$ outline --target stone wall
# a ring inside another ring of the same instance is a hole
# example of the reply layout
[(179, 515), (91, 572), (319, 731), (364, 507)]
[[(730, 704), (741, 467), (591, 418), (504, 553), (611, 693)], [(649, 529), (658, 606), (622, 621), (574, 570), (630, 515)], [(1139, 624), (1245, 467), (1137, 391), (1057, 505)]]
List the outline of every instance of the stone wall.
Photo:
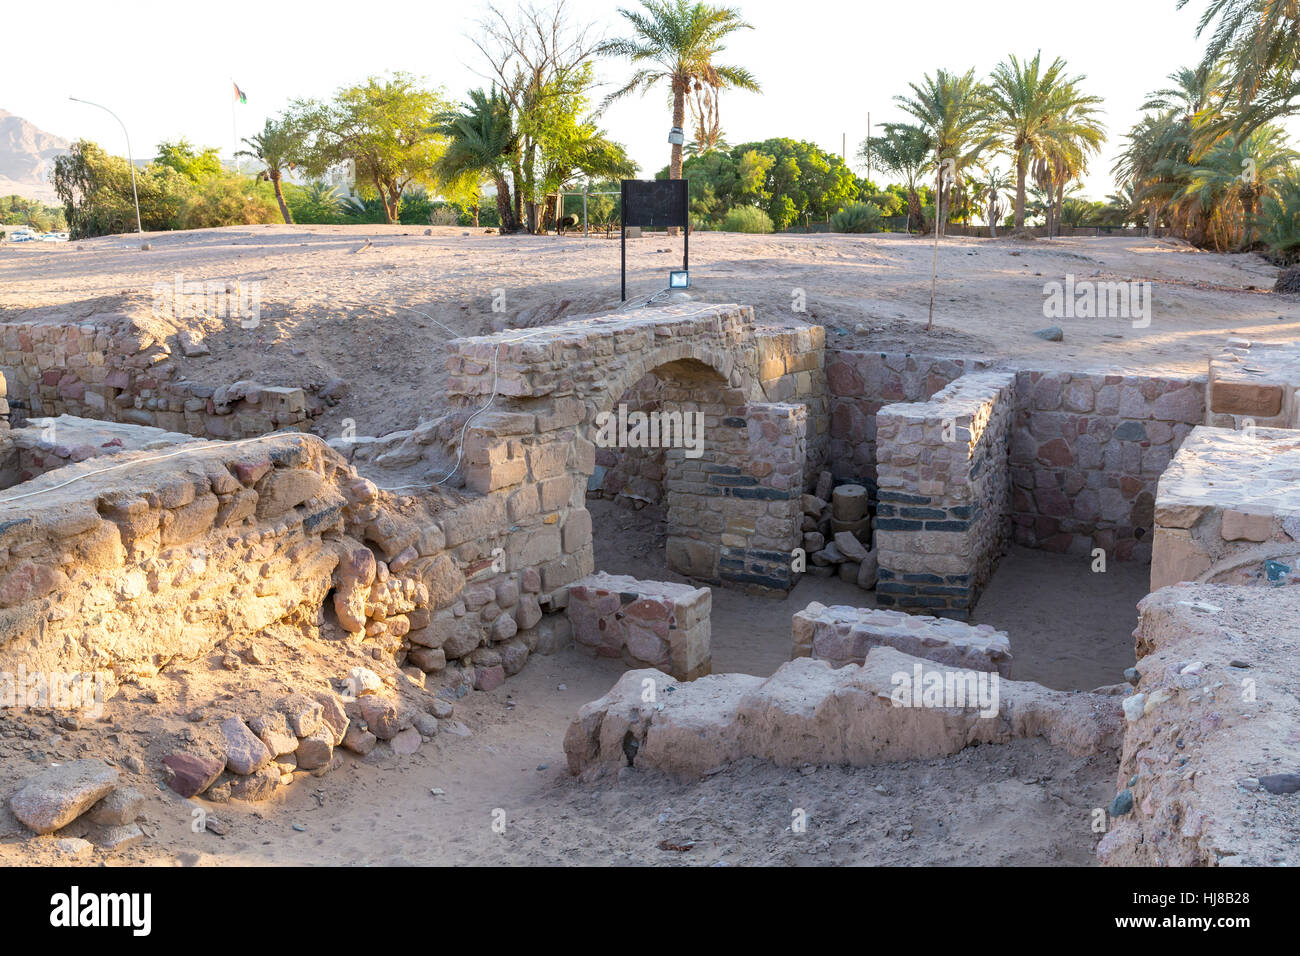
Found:
[(154, 450), (190, 442), (193, 436), (144, 426), (120, 424), (63, 415), (56, 418), (32, 418), (22, 427), (8, 431), (13, 453), (0, 467), (0, 489), (31, 479), (52, 470), (93, 458), (127, 451)]
[(563, 546), (578, 540), (577, 523), (560, 532), (555, 511), (508, 519), (505, 495), (472, 498), (445, 496), (394, 497), (357, 475), (340, 456), (315, 437), (287, 433), (236, 444), (197, 441), (162, 451), (121, 451), (51, 471), (0, 493), (0, 666), (148, 674), (174, 659), (191, 660), (225, 640), (247, 637), (278, 621), (339, 629), (372, 659), (440, 675), (451, 687), (490, 689), (520, 669), (533, 649), (551, 650), (568, 635), (555, 616), (581, 565)]
[(1139, 605), (1135, 685), (1124, 699), (1125, 729), (1114, 798), (1108, 810), (1108, 831), (1097, 847), (1098, 858), (1106, 865), (1173, 866), (1300, 866), (1300, 845), (1295, 838), (1295, 791), (1300, 782), (1300, 700), (1293, 691), (1300, 682), (1300, 588), (1275, 591), (1263, 602), (1255, 589), (1211, 585), (1167, 587), (1148, 595)]
[[(597, 447), (595, 455), (595, 470), (588, 483), (588, 493), (593, 496), (618, 500), (636, 507), (661, 503), (664, 495), (663, 481), (665, 476), (664, 448), (635, 448)], [(629, 411), (650, 414), (661, 410), (661, 394), (665, 382), (653, 372), (644, 376), (626, 392), (618, 404), (626, 405)]]
[(710, 628), (711, 590), (683, 584), (640, 580), (601, 573), (581, 579), (569, 587), (566, 612), (575, 642), (598, 656), (617, 658), (634, 668), (654, 667), (686, 682), (711, 672)]
[(1150, 561), (1156, 482), (1189, 432), (1205, 417), (1205, 380), (1115, 375), (1100, 373), (1020, 371), (1016, 375), (1017, 409), (1011, 453), (1013, 531), (1016, 544), (1084, 556), (1101, 547), (1113, 559)]
[(1248, 424), (1260, 427), (1300, 428), (1300, 344), (1271, 345), (1230, 338), (1226, 349), (1209, 360), (1205, 424), (1230, 428), (1240, 428)]
[(1013, 412), (1014, 378), (1010, 373), (981, 372), (963, 376), (923, 403), (889, 405), (877, 413), (878, 500), (874, 549), (878, 557), (877, 601), (881, 604), (947, 616), (967, 616), (1008, 542), (1009, 483), (1008, 450)]
[(12, 401), (25, 417), (67, 415), (150, 426), (201, 437), (233, 439), (255, 436), (286, 427), (303, 428), (310, 420), (306, 395), (302, 388), (264, 386), (248, 380), (217, 387), (178, 379), (170, 358), (172, 348), (163, 332), (126, 315), (102, 315), (93, 322), (74, 324), (34, 322), (0, 324), (0, 369), (9, 379)]
[[(667, 449), (667, 560), (670, 567), (689, 577), (762, 589), (787, 590), (795, 584), (792, 568), (793, 550), (801, 543), (803, 473), (806, 456), (806, 411), (803, 405), (751, 404), (730, 409), (705, 404), (705, 451), (701, 458), (687, 458), (682, 449)], [(676, 403), (665, 401), (666, 409)]]
[(1240, 431), (1200, 426), (1193, 430), (1159, 481), (1155, 512), (1154, 552), (1151, 571), (1151, 590), (1185, 581), (1241, 585), (1286, 585), (1300, 582), (1300, 458), (1300, 435), (1295, 430), (1262, 428)]
[[(653, 669), (628, 671), (606, 695), (583, 706), (565, 734), (564, 746), (570, 772), (592, 778), (630, 766), (688, 777), (707, 774), (734, 761), (751, 758), (790, 767), (837, 765), (867, 766), (895, 761), (925, 760), (954, 754), (968, 746), (1002, 743), (1036, 735), (1074, 755), (1114, 755), (1122, 741), (1118, 698), (1096, 694), (1064, 692), (923, 660), (887, 646), (871, 648), (863, 665), (833, 668), (826, 662), (803, 657), (787, 662), (768, 678), (739, 674), (722, 674), (676, 685), (668, 675)], [(958, 706), (909, 706), (895, 703), (899, 675), (944, 687), (963, 688), (964, 699)], [(991, 714), (972, 701), (981, 676), (986, 688), (996, 681), (998, 692)], [(646, 694), (647, 680), (656, 690), (652, 698)]]
[[(800, 485), (807, 480), (809, 432), (807, 406), (767, 402), (762, 377), (796, 391), (818, 388), (818, 378), (801, 364), (820, 365), (820, 330), (798, 330), (773, 337), (754, 333), (751, 309), (735, 306), (649, 309), (578, 321), (539, 330), (453, 341), (448, 349), (449, 393), (466, 408), (495, 393), (495, 410), (475, 417), (465, 437), (464, 456), (467, 486), (477, 494), (505, 496), (513, 521), (543, 512), (546, 526), (529, 531), (536, 554), (564, 555), (564, 585), (591, 571), (591, 517), (583, 505), (583, 493), (596, 466), (596, 439), (602, 414), (616, 413), (620, 399), (652, 372), (660, 380), (659, 409), (668, 412), (701, 412), (704, 417), (703, 454), (687, 458), (685, 447), (666, 448), (664, 463), (670, 565), (694, 577), (769, 588), (787, 588), (791, 585), (789, 552), (798, 544)], [(810, 352), (796, 352), (799, 343), (815, 346)], [(760, 369), (760, 356), (766, 356), (767, 372)]]
[(876, 487), (876, 417), (881, 408), (898, 402), (923, 402), (965, 373), (988, 368), (988, 361), (970, 358), (937, 358), (894, 353), (866, 352), (831, 348), (826, 351), (826, 378), (830, 420), (829, 465), (837, 481), (863, 484), (874, 494)]
[(814, 601), (792, 617), (792, 658), (809, 657), (826, 661), (836, 668), (852, 664), (862, 665), (872, 648), (885, 645), (916, 657), (955, 667), (997, 673), (1004, 677), (1010, 676), (1012, 657), (1008, 635), (988, 625), (973, 626), (956, 621), (889, 610), (843, 606), (826, 606)]

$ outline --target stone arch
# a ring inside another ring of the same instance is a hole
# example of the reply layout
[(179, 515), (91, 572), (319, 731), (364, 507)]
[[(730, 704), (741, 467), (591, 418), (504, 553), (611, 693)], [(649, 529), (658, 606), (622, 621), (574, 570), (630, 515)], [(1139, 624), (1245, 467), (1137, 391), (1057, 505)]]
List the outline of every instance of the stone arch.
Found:
[[(587, 479), (596, 471), (595, 431), (625, 393), (650, 373), (667, 380), (666, 398), (673, 410), (700, 412), (706, 430), (701, 454), (688, 456), (685, 444), (666, 449), (669, 522), (669, 564), (688, 577), (782, 591), (792, 587), (791, 552), (800, 542), (801, 498), (807, 454), (807, 409), (803, 403), (768, 402), (760, 377), (760, 348), (749, 307), (711, 306), (701, 308), (671, 307), (581, 320), (543, 330), (458, 340), (450, 345), (448, 394), (470, 406), (494, 395), (493, 411), (477, 419), (466, 440), (467, 480), (473, 492), (512, 495), (517, 484), (538, 483), (541, 513), (558, 512), (566, 553), (571, 542), (590, 542), (590, 515), (585, 506)], [(562, 482), (554, 472), (557, 464), (566, 476)]]

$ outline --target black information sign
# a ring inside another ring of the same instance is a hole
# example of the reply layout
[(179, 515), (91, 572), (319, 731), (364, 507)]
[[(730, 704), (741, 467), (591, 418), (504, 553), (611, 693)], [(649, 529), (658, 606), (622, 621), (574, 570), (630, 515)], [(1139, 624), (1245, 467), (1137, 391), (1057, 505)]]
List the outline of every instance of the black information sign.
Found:
[(628, 227), (656, 228), (679, 227), (683, 229), (684, 241), (683, 270), (689, 270), (689, 212), (687, 180), (626, 180), (621, 180), (621, 228), (622, 300), (626, 301), (626, 239)]

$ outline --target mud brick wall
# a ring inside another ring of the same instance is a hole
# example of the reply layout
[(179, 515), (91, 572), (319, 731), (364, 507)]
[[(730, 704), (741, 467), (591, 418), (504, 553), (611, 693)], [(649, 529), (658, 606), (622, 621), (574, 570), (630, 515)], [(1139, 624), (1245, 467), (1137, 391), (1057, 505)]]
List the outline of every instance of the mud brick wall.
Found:
[(1200, 426), (1192, 431), (1160, 479), (1156, 498), (1151, 590), (1186, 581), (1233, 585), (1279, 586), (1300, 583), (1300, 482), (1300, 433), (1289, 429), (1258, 428), (1248, 432)]
[(577, 581), (569, 587), (566, 614), (571, 624), (575, 642), (600, 656), (622, 659), (629, 668), (654, 667), (684, 682), (711, 672), (710, 630), (711, 590), (675, 583), (638, 580), (630, 577), (599, 573)]
[(1011, 373), (982, 372), (964, 376), (934, 395), (930, 402), (887, 406), (877, 415), (878, 497), (875, 543), (879, 563), (877, 602), (910, 610), (928, 610), (941, 617), (967, 616), (1008, 543), (1010, 492), (1008, 457), (1015, 379)]
[(924, 402), (966, 372), (988, 368), (988, 361), (969, 358), (935, 358), (896, 353), (866, 352), (831, 348), (826, 351), (825, 365), (830, 424), (828, 448), (829, 464), (836, 481), (863, 484), (874, 495), (876, 484), (877, 413), (887, 405), (903, 402)]
[(1017, 411), (1011, 451), (1014, 537), (1018, 545), (1083, 555), (1101, 547), (1113, 559), (1149, 561), (1157, 480), (1193, 427), (1205, 418), (1205, 379), (1108, 375), (1103, 373), (1019, 371), (1016, 380)]
[(26, 417), (68, 415), (163, 428), (200, 437), (234, 439), (257, 436), (285, 427), (300, 428), (310, 422), (305, 393), (300, 388), (268, 387), (250, 381), (215, 387), (177, 379), (168, 342), (129, 317), (106, 315), (99, 322), (79, 324), (0, 323), (0, 370), (10, 379), (13, 403)]
[(737, 408), (705, 404), (705, 449), (701, 458), (686, 458), (683, 449), (667, 449), (667, 559), (670, 567), (690, 577), (760, 589), (788, 590), (795, 582), (791, 569), (792, 551), (801, 543), (801, 506), (806, 456), (806, 409), (803, 405), (749, 404)]
[(1008, 635), (988, 625), (973, 626), (957, 621), (889, 610), (843, 606), (826, 606), (815, 601), (792, 617), (792, 658), (807, 657), (826, 661), (836, 668), (851, 664), (862, 665), (873, 647), (887, 645), (912, 656), (951, 666), (998, 673), (1004, 677), (1010, 676), (1012, 658)]

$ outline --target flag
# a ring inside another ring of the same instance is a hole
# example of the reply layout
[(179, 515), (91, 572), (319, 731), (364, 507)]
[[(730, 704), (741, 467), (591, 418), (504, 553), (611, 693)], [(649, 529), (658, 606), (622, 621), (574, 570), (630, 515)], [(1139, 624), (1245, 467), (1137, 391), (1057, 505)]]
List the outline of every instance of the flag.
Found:
[(245, 104), (247, 103), (247, 98), (243, 91), (232, 81), (232, 85), (234, 86), (234, 93), (236, 98), (240, 103)]

